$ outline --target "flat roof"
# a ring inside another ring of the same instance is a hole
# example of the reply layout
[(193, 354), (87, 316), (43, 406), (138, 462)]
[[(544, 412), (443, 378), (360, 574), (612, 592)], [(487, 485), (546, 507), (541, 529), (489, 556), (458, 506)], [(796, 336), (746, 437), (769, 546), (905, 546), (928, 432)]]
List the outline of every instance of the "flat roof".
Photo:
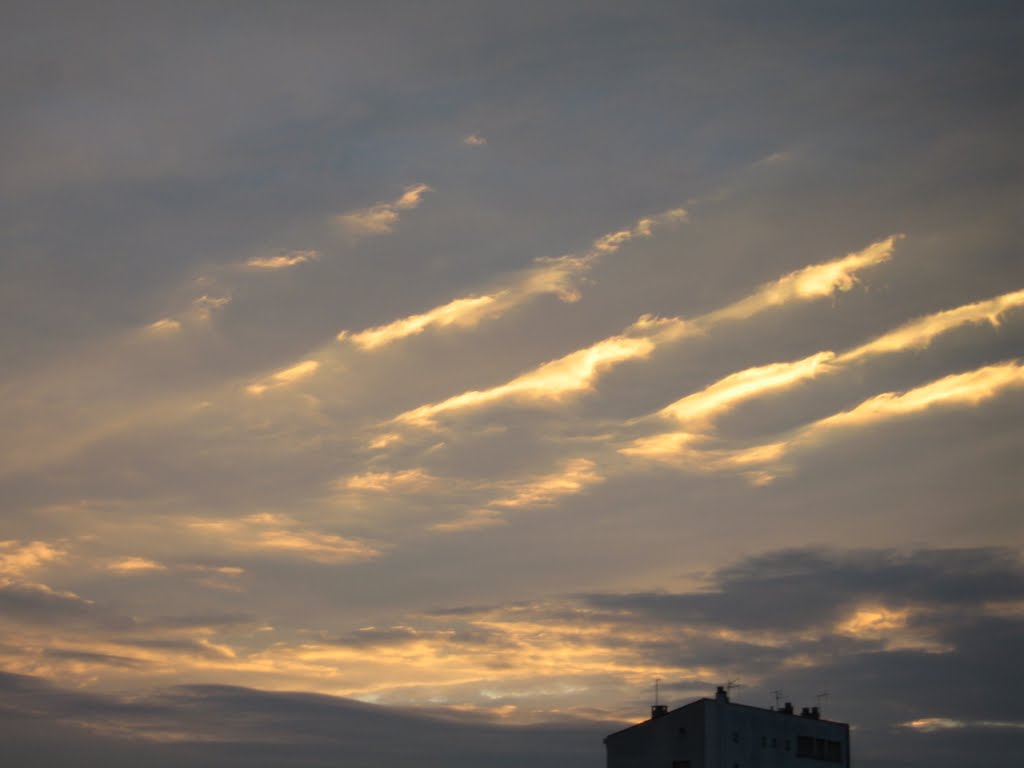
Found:
[[(835, 721), (820, 717), (816, 718), (804, 717), (795, 711), (791, 714), (779, 709), (758, 707), (753, 705), (744, 704), (727, 700), (725, 703), (731, 706), (744, 708), (781, 716), (831, 724), (849, 728), (849, 724), (841, 721)], [(704, 702), (710, 702), (714, 703), (718, 700), (707, 697), (703, 697), (669, 711), (657, 718), (650, 718), (610, 734), (606, 738), (612, 737), (641, 726), (645, 726), (655, 721), (679, 711)]]

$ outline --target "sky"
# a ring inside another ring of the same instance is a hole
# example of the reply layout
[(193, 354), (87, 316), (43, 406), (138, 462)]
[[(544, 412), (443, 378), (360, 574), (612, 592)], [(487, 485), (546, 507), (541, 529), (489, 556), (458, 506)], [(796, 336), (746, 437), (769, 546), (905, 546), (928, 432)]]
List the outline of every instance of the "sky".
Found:
[(4, 3), (0, 37), (0, 730), (15, 765), (534, 766), (602, 766), (602, 736), (647, 717), (656, 679), (664, 702), (675, 708), (734, 680), (733, 700), (768, 708), (776, 696), (850, 724), (857, 766), (1011, 766), (1024, 746), (1023, 676), (1013, 650), (1024, 645), (1024, 277), (1022, 199), (1021, 5), (1010, 2), (435, 2)]

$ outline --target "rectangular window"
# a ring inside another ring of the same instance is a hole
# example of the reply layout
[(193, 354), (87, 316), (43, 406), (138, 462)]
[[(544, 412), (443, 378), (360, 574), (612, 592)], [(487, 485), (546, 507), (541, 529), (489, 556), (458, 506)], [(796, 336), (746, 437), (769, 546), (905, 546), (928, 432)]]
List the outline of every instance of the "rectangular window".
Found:
[(801, 736), (798, 738), (797, 751), (798, 756), (822, 761), (842, 763), (842, 743), (838, 741)]
[(797, 753), (798, 757), (814, 757), (814, 739), (810, 737), (798, 736)]

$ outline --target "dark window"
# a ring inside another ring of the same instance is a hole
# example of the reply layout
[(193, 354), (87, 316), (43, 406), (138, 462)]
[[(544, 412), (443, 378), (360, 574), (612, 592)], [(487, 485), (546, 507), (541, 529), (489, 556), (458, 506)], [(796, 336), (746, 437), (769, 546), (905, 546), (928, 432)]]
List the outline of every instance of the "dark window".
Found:
[(830, 762), (842, 763), (842, 747), (841, 742), (825, 739), (802, 736), (798, 738), (797, 756)]
[(678, 728), (678, 734), (681, 736), (685, 736), (687, 732), (686, 728), (685, 727), (682, 727)]
[(810, 737), (801, 736), (798, 738), (797, 753), (798, 757), (814, 757), (814, 739)]

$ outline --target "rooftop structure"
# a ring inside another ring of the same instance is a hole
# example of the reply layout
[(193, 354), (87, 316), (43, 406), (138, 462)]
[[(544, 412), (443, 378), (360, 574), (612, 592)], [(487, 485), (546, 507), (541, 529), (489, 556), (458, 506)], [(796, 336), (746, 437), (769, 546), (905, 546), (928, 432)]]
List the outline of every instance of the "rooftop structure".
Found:
[(849, 725), (822, 719), (818, 707), (804, 708), (798, 715), (788, 701), (782, 708), (767, 709), (731, 702), (725, 688), (719, 686), (714, 699), (702, 698), (671, 711), (663, 704), (653, 705), (650, 719), (605, 737), (607, 768), (826, 768), (827, 764), (850, 768)]

